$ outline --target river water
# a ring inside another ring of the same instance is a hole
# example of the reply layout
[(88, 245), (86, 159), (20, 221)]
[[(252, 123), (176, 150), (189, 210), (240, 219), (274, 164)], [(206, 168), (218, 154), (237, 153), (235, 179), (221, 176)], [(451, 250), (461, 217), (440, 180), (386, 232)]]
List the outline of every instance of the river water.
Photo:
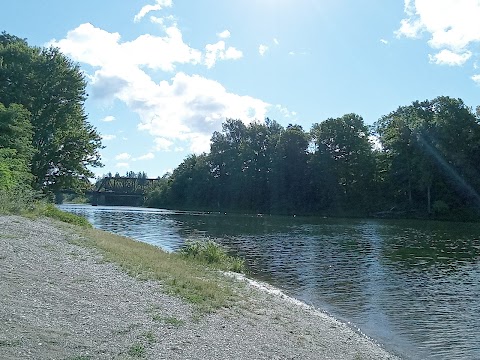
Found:
[(238, 215), (214, 213), (201, 213), (139, 208), (89, 206), (85, 205), (61, 205), (61, 209), (84, 216), (96, 227), (124, 235), (159, 246), (167, 251), (175, 251), (188, 239), (210, 238), (227, 246), (232, 253), (245, 258), (252, 277), (265, 281), (284, 290), (287, 294), (325, 311), (365, 333), (389, 350), (406, 359), (480, 359), (480, 224), (401, 220), (366, 220)]

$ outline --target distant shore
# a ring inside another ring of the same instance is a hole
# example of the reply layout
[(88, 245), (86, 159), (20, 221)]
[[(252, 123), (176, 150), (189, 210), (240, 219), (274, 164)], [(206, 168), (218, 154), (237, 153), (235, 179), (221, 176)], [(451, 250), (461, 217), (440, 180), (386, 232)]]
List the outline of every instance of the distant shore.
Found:
[[(0, 301), (0, 352), (7, 359), (66, 359), (75, 360), (98, 359), (362, 359), (397, 359), (371, 340), (331, 317), (286, 297), (277, 290), (268, 291), (243, 279), (235, 279), (241, 300), (231, 305), (209, 312), (199, 312), (195, 306), (169, 293), (161, 281), (139, 279), (129, 275), (114, 263), (108, 262), (97, 250), (77, 245), (82, 238), (82, 228), (66, 226), (48, 219), (32, 220), (16, 216), (0, 216), (0, 290), (2, 294)], [(225, 284), (233, 281), (225, 276)]]

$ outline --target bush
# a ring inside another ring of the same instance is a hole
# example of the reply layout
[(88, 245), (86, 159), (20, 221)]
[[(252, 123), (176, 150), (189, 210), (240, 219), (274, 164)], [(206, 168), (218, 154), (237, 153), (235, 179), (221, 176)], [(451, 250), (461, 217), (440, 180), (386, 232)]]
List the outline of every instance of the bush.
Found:
[(37, 214), (52, 218), (63, 222), (75, 225), (86, 227), (93, 227), (86, 218), (73, 214), (62, 211), (52, 204), (48, 203), (38, 204), (37, 209)]
[(448, 213), (450, 209), (449, 208), (448, 204), (441, 200), (438, 200), (434, 202), (432, 206), (433, 212), (436, 215), (444, 215)]
[(33, 211), (34, 207), (39, 198), (39, 194), (30, 188), (17, 186), (10, 189), (0, 189), (0, 214), (20, 214)]
[(229, 256), (224, 247), (210, 239), (208, 240), (201, 240), (187, 241), (185, 246), (178, 252), (183, 256), (214, 267), (223, 270), (237, 272), (241, 273), (245, 271), (245, 264), (244, 260), (237, 257)]

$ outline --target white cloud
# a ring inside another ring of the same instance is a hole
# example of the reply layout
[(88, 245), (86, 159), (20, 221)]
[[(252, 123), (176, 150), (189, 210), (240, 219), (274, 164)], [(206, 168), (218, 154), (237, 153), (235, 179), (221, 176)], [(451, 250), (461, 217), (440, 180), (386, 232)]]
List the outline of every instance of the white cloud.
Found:
[(116, 135), (104, 134), (106, 135), (101, 135), (102, 140), (107, 141), (108, 141), (112, 140), (116, 138)]
[(291, 111), (286, 107), (279, 104), (278, 104), (274, 106), (284, 118), (291, 118), (296, 116), (298, 114), (294, 111)]
[(277, 38), (274, 38), (273, 41), (275, 45), (279, 45), (279, 42)]
[[(148, 34), (142, 35), (132, 41), (120, 43), (120, 33), (111, 33), (96, 27), (89, 23), (85, 23), (68, 32), (66, 38), (59, 41), (53, 40), (50, 44), (61, 49), (65, 53), (77, 61), (83, 62), (95, 67), (99, 67), (102, 74), (111, 78), (113, 74), (128, 82), (128, 74), (132, 71), (144, 66), (154, 70), (173, 71), (176, 63), (183, 64), (187, 63), (196, 64), (201, 62), (201, 52), (188, 46), (183, 41), (182, 34), (176, 26), (172, 26), (165, 29), (165, 36), (155, 36)], [(98, 80), (99, 76), (98, 70), (93, 77), (94, 81)]]
[(267, 51), (268, 51), (269, 47), (267, 45), (261, 44), (258, 49), (260, 55), (263, 56), (264, 56)]
[(430, 57), (430, 61), (437, 64), (462, 65), (472, 56), (471, 47), (480, 42), (480, 1), (476, 0), (405, 0), (405, 12), (408, 16), (401, 21), (401, 26), (396, 32), (398, 37), (416, 38), (420, 37), (423, 33), (429, 34), (429, 38), (428, 43), (430, 47), (440, 50), (437, 54)]
[(477, 75), (473, 75), (471, 78), (473, 81), (479, 85), (480, 85), (480, 74), (475, 74)]
[[(177, 64), (202, 64), (202, 53), (184, 43), (180, 30), (174, 25), (164, 29), (165, 36), (143, 35), (131, 41), (122, 42), (119, 33), (111, 33), (88, 24), (83, 24), (68, 33), (65, 39), (50, 42), (75, 61), (94, 67), (94, 74), (89, 78), (92, 89), (92, 99), (98, 99), (107, 101), (120, 100), (132, 111), (136, 112), (140, 118), (139, 129), (147, 131), (155, 138), (162, 138), (173, 143), (180, 140), (189, 147), (191, 151), (208, 151), (209, 139), (213, 131), (220, 130), (222, 122), (227, 118), (238, 118), (248, 123), (256, 119), (263, 120), (269, 105), (261, 100), (228, 92), (221, 84), (198, 75), (188, 75), (182, 72), (167, 76), (171, 79), (155, 82), (147, 71), (173, 72)], [(240, 58), (243, 54), (233, 47), (226, 47), (224, 40), (210, 46), (210, 51), (204, 57), (203, 62), (210, 61), (210, 67), (219, 60)]]
[(204, 64), (210, 69), (216, 64), (217, 60), (235, 60), (239, 59), (243, 57), (243, 53), (235, 48), (231, 47), (226, 48), (225, 42), (222, 40), (214, 44), (207, 44), (205, 47), (205, 59)]
[(129, 168), (129, 163), (124, 162), (120, 162), (116, 164), (115, 167), (118, 168)]
[(434, 55), (429, 55), (430, 62), (441, 65), (445, 65), (456, 66), (463, 65), (473, 54), (469, 51), (459, 54), (443, 48), (443, 50)]
[(173, 142), (169, 140), (164, 138), (159, 137), (154, 139), (155, 146), (155, 150), (158, 151), (169, 151), (171, 146), (173, 145)]
[(115, 160), (127, 160), (131, 159), (131, 155), (127, 153), (122, 153), (115, 156)]
[[(213, 131), (220, 130), (222, 122), (227, 118), (241, 119), (246, 123), (265, 118), (269, 104), (254, 98), (230, 93), (218, 82), (196, 75), (191, 76), (184, 73), (177, 73), (170, 82), (162, 81), (153, 94), (148, 106), (142, 106), (134, 109), (139, 113), (142, 121), (138, 128), (148, 131), (153, 136), (171, 140), (185, 140), (191, 143), (190, 149), (195, 152), (208, 150), (209, 139)], [(165, 145), (165, 141), (156, 140), (156, 144)], [(134, 98), (130, 102), (135, 103)]]
[(172, 0), (156, 0), (154, 5), (146, 5), (142, 7), (140, 11), (136, 14), (134, 18), (134, 22), (138, 22), (139, 21), (146, 15), (150, 12), (153, 11), (158, 11), (166, 7), (172, 7), (173, 3), (172, 4)]
[(222, 39), (226, 39), (230, 37), (231, 34), (229, 30), (225, 30), (219, 33), (217, 33), (217, 36)]
[(115, 120), (115, 117), (110, 115), (108, 116), (107, 116), (100, 121), (107, 122), (111, 122)]
[(145, 154), (133, 159), (135, 161), (150, 160), (155, 158), (155, 155), (153, 153), (149, 152), (150, 153)]
[(384, 39), (380, 39), (380, 42), (386, 45), (389, 44), (389, 41)]

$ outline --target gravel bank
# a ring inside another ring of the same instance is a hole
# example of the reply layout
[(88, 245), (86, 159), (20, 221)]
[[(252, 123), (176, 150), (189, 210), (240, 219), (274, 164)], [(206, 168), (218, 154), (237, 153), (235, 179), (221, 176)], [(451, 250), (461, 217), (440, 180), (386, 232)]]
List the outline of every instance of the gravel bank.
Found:
[(397, 359), (366, 338), (354, 332), (345, 325), (321, 313), (290, 301), (280, 294), (270, 292), (248, 285), (250, 295), (244, 304), (233, 308), (223, 309), (212, 314), (198, 316), (193, 307), (179, 299), (165, 294), (160, 283), (152, 281), (140, 281), (125, 274), (116, 265), (104, 262), (101, 255), (68, 242), (78, 236), (49, 220), (31, 220), (14, 216), (0, 216), (0, 359), (66, 359), (75, 360), (98, 359), (353, 359)]

